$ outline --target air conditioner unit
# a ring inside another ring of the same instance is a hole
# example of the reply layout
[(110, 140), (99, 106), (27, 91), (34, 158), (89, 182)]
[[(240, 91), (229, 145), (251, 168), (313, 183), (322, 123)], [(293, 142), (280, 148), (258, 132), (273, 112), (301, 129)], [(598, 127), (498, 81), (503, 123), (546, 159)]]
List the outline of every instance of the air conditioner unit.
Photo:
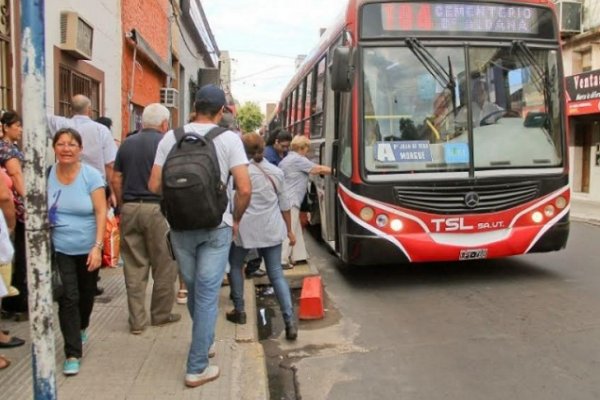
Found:
[(558, 0), (557, 3), (559, 18), (560, 30), (561, 34), (579, 34), (582, 30), (582, 5), (581, 1), (573, 0)]
[(165, 107), (176, 108), (178, 107), (178, 90), (177, 90), (173, 88), (161, 88), (160, 91), (160, 100), (161, 104), (165, 106)]
[(61, 12), (60, 27), (61, 31), (60, 48), (74, 57), (78, 59), (90, 60), (92, 58), (93, 36), (94, 29), (91, 24), (90, 24), (75, 12)]

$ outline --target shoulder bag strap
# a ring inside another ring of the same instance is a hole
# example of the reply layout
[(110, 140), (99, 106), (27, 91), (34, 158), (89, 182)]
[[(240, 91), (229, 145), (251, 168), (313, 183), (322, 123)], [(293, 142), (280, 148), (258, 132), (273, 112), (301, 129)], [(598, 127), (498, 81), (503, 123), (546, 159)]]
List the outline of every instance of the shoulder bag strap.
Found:
[(252, 165), (256, 166), (265, 176), (270, 182), (271, 183), (276, 194), (279, 195), (279, 193), (273, 180), (259, 164), (254, 161), (251, 161)]

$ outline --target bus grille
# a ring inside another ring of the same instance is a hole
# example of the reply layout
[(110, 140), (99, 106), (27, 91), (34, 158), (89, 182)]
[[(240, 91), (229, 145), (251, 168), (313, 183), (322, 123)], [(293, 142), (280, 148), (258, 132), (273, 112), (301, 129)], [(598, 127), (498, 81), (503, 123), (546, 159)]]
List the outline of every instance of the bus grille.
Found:
[(539, 186), (537, 182), (525, 182), (498, 184), (484, 184), (457, 186), (418, 186), (394, 187), (399, 206), (420, 211), (443, 214), (477, 213), (501, 211), (527, 202), (537, 197), (539, 193)]

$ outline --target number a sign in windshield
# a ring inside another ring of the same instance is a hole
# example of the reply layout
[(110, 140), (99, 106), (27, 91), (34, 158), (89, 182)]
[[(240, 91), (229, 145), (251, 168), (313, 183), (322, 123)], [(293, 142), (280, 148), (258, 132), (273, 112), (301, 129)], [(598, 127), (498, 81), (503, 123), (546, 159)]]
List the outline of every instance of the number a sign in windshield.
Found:
[(537, 9), (532, 7), (514, 6), (491, 4), (477, 4), (443, 3), (439, 4), (405, 3), (396, 4), (388, 3), (382, 5), (383, 30), (418, 31), (450, 31), (473, 32), (497, 32), (531, 34), (538, 33), (535, 22), (538, 20)]
[(477, 35), (492, 36), (523, 36), (553, 39), (554, 35), (552, 11), (547, 8), (523, 5), (477, 2), (462, 3), (458, 2), (433, 2), (381, 3), (368, 4), (363, 7), (362, 26), (362, 37), (379, 36), (402, 36), (409, 32), (428, 34), (453, 32), (469, 36)]

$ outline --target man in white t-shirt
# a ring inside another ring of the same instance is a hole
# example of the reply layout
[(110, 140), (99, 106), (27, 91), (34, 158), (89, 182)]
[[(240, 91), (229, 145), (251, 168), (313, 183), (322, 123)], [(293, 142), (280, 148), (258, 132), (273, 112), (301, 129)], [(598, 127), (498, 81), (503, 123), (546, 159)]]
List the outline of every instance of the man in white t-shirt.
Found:
[[(214, 355), (213, 347), (215, 326), (217, 318), (219, 293), (226, 266), (232, 238), (236, 236), (241, 218), (249, 203), (251, 194), (251, 183), (248, 171), (248, 161), (243, 144), (237, 133), (230, 130), (217, 136), (214, 140), (222, 182), (226, 182), (231, 173), (236, 190), (223, 216), (223, 222), (217, 228), (180, 231), (172, 230), (170, 234), (174, 252), (183, 278), (188, 289), (188, 300), (187, 305), (193, 322), (192, 333), (192, 340), (188, 356), (185, 383), (188, 387), (196, 387), (219, 378), (219, 367), (209, 364), (209, 355)], [(217, 126), (227, 106), (224, 92), (215, 85), (205, 85), (195, 95), (195, 108), (196, 116), (193, 122), (184, 126), (184, 131), (204, 135)], [(176, 143), (173, 129), (165, 134), (158, 147), (148, 186), (152, 192), (160, 193), (162, 185), (162, 168), (171, 149)], [(190, 214), (196, 211), (190, 208)]]

